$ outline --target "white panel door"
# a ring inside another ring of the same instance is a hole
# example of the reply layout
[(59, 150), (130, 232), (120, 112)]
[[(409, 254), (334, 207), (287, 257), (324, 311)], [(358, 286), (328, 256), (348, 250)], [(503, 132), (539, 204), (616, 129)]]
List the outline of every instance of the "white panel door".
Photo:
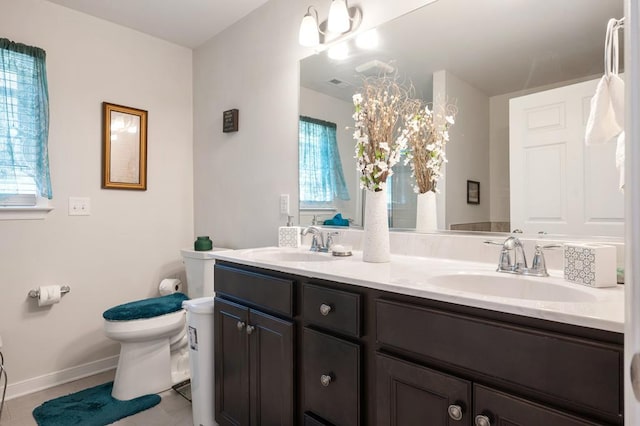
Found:
[(598, 80), (594, 80), (510, 99), (510, 189), (511, 227), (529, 233), (543, 232), (557, 234), (624, 236), (624, 195), (618, 188), (618, 175), (615, 165), (615, 139), (603, 145), (585, 146), (585, 131), (590, 105)]

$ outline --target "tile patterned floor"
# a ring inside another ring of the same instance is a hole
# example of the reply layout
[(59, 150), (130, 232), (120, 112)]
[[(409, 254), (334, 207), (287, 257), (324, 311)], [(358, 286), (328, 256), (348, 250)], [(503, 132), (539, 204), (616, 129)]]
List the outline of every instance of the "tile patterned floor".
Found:
[[(113, 380), (115, 370), (106, 372), (76, 381), (14, 399), (7, 401), (0, 419), (0, 426), (33, 426), (37, 425), (31, 414), (35, 407), (48, 400)], [(191, 403), (171, 389), (160, 394), (162, 398), (161, 403), (152, 408), (121, 420), (112, 424), (120, 426), (193, 426)]]

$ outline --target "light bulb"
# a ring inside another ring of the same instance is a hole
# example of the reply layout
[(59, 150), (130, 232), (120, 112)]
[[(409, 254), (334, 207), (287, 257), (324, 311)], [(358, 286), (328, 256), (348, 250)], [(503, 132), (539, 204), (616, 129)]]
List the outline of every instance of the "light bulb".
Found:
[(299, 34), (299, 44), (306, 47), (313, 47), (318, 46), (320, 42), (319, 38), (319, 34), (317, 21), (315, 17), (309, 12), (303, 17), (300, 27)]
[(330, 48), (327, 52), (328, 57), (335, 60), (344, 60), (348, 58), (349, 52), (348, 45), (344, 42)]
[(377, 30), (375, 28), (358, 35), (355, 41), (357, 47), (363, 49), (374, 49), (378, 47), (379, 43), (379, 38)]
[(328, 31), (335, 33), (344, 33), (350, 30), (350, 20), (348, 8), (345, 0), (332, 0), (329, 12), (328, 21)]

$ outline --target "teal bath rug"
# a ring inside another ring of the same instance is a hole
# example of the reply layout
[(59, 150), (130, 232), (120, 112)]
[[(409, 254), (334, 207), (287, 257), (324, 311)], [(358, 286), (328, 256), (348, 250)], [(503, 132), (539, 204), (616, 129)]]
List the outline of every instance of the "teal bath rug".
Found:
[(131, 400), (122, 401), (116, 399), (111, 396), (113, 381), (48, 401), (37, 407), (33, 411), (33, 416), (39, 426), (71, 426), (75, 425), (90, 426), (103, 426), (157, 405), (162, 398), (155, 394), (142, 396)]

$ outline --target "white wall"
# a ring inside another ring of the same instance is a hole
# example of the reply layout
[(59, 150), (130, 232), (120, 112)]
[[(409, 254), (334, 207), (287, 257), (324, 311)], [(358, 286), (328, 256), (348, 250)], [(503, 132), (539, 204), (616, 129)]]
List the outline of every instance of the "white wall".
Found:
[(493, 222), (510, 222), (510, 186), (509, 163), (509, 100), (514, 94), (508, 94), (490, 97), (490, 108), (490, 186), (491, 190), (490, 197), (490, 220)]
[[(350, 218), (355, 220), (355, 224), (361, 225), (361, 198), (354, 154), (355, 141), (353, 139), (353, 104), (306, 88), (300, 87), (300, 115), (307, 116), (335, 123), (337, 127), (336, 134), (345, 183), (349, 193), (350, 200), (346, 201), (336, 199), (335, 203), (337, 208), (336, 213), (342, 213), (343, 218)], [(305, 215), (301, 211), (300, 216), (300, 224), (305, 225), (311, 224), (303, 219)], [(315, 214), (314, 212), (308, 212), (307, 216)]]
[[(157, 294), (157, 286), (161, 278), (182, 273), (179, 249), (193, 243), (192, 51), (42, 0), (0, 0), (0, 36), (46, 49), (50, 100), (50, 127), (49, 148), (55, 210), (42, 221), (0, 221), (0, 331), (10, 381), (9, 392), (13, 395), (107, 365), (118, 352), (118, 346), (103, 336), (101, 312), (114, 305)], [(148, 191), (101, 190), (101, 104), (102, 100), (148, 110)], [(58, 305), (41, 309), (26, 295), (30, 289), (45, 284), (68, 284), (72, 290)], [(68, 196), (91, 197), (91, 216), (67, 216)]]
[[(286, 215), (279, 214), (279, 194), (289, 193), (292, 209), (298, 205), (298, 148), (297, 141), (299, 82), (299, 60), (313, 51), (300, 47), (297, 41), (300, 22), (310, 3), (293, 0), (271, 0), (260, 8), (194, 51), (194, 125), (195, 227), (197, 234), (211, 234), (215, 245), (233, 248), (273, 245), (277, 244), (277, 227), (286, 223)], [(426, 4), (429, 0), (362, 0), (356, 4), (363, 9), (364, 19), (360, 30), (370, 28)], [(222, 112), (231, 108), (240, 108), (239, 133), (223, 134), (221, 130)], [(330, 2), (316, 3), (321, 19), (326, 19)]]
[[(443, 186), (438, 185), (442, 196), (446, 197), (445, 230), (452, 224), (459, 224), (489, 221), (490, 202), (489, 173), (489, 97), (450, 72), (444, 70), (434, 73), (434, 104), (445, 102), (456, 104), (458, 111), (454, 125), (449, 129), (450, 139), (446, 147), (448, 162), (446, 166), (446, 179)], [(480, 205), (466, 204), (467, 179), (480, 182)], [(439, 220), (440, 227), (443, 221)]]

